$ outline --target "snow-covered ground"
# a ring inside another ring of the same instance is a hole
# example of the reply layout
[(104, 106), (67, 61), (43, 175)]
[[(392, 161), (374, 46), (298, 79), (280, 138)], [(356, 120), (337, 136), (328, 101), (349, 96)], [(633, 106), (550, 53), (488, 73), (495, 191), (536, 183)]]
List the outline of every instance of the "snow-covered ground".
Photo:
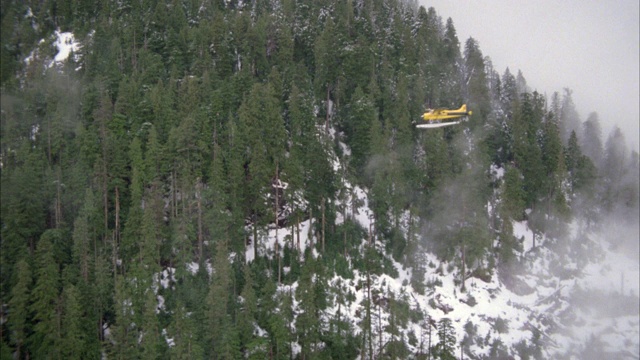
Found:
[[(68, 59), (71, 54), (74, 53), (74, 61), (79, 61), (79, 53), (82, 47), (81, 43), (76, 39), (73, 33), (69, 32), (61, 32), (57, 29), (53, 35), (53, 45), (56, 49), (56, 53), (53, 59), (44, 59), (45, 67), (50, 68), (61, 64)], [(24, 60), (27, 65), (31, 63), (35, 57), (39, 56), (39, 49), (34, 49)], [(45, 43), (45, 39), (40, 40), (40, 44)]]
[[(395, 278), (385, 274), (371, 276), (371, 288), (382, 298), (392, 297), (408, 302), (413, 311), (420, 311), (431, 319), (432, 325), (444, 318), (449, 318), (455, 331), (458, 347), (466, 336), (465, 325), (470, 322), (476, 330), (467, 351), (479, 358), (489, 356), (494, 345), (501, 343), (504, 351), (519, 359), (519, 350), (540, 343), (543, 358), (558, 358), (579, 359), (596, 341), (603, 353), (610, 358), (624, 358), (637, 359), (640, 355), (640, 319), (637, 305), (640, 292), (640, 270), (636, 253), (630, 256), (611, 250), (605, 237), (592, 233), (578, 235), (578, 222), (570, 223), (568, 235), (578, 247), (578, 236), (586, 236), (595, 247), (591, 261), (581, 262), (568, 256), (560, 257), (545, 246), (545, 237), (535, 238), (526, 221), (513, 222), (514, 235), (523, 242), (523, 271), (511, 278), (515, 284), (505, 284), (495, 271), (488, 282), (474, 277), (466, 280), (466, 292), (462, 292), (455, 280), (458, 270), (443, 263), (433, 254), (425, 254), (425, 260), (428, 265), (425, 282), (432, 283), (422, 295), (410, 286), (411, 270), (392, 260), (399, 275)], [(349, 317), (355, 331), (360, 332), (358, 325), (362, 318), (362, 303), (366, 296), (366, 275), (355, 270), (353, 280), (334, 275), (328, 285), (354, 295), (355, 301), (325, 310), (326, 319), (331, 318), (339, 311)], [(357, 201), (347, 201), (347, 212), (367, 231), (372, 224), (366, 191), (344, 182)], [(411, 352), (416, 353), (420, 345), (409, 345), (410, 332), (416, 338), (425, 331), (423, 322), (408, 323), (400, 335)], [(260, 254), (273, 254), (276, 238), (276, 229), (270, 229), (258, 243)], [(300, 225), (300, 252), (319, 240), (308, 232), (312, 224), (308, 219)], [(292, 241), (291, 227), (278, 229), (277, 236), (281, 252), (284, 241)], [(375, 319), (383, 329), (388, 324), (389, 307), (383, 303), (380, 309), (380, 317)], [(253, 261), (253, 242), (246, 250), (246, 260)], [(608, 301), (622, 308), (617, 311), (606, 311)], [(298, 286), (294, 285), (281, 285), (281, 292)], [(382, 333), (382, 343), (388, 341), (392, 335)], [(558, 275), (558, 267), (567, 274)], [(503, 176), (499, 168), (495, 175)], [(438, 341), (434, 331), (434, 344)], [(338, 222), (344, 221), (339, 214)]]

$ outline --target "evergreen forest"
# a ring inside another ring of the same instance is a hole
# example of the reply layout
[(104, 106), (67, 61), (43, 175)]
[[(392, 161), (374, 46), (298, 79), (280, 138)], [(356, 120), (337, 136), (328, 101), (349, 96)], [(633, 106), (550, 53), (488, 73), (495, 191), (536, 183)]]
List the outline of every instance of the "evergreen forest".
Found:
[[(581, 119), (569, 88), (544, 96), (529, 87), (522, 71), (495, 68), (474, 38), (458, 39), (453, 21), (411, 0), (25, 0), (2, 0), (0, 88), (1, 92), (0, 333), (2, 359), (465, 359), (549, 358), (558, 321), (535, 317), (514, 344), (500, 338), (516, 320), (491, 318), (491, 340), (478, 317), (459, 323), (445, 315), (462, 306), (479, 309), (483, 300), (472, 291), (480, 283), (497, 283), (522, 296), (535, 291), (521, 279), (541, 260), (562, 280), (576, 278), (582, 269), (597, 260), (593, 235), (615, 218), (618, 227), (636, 224), (639, 216), (639, 155), (628, 147), (620, 128), (604, 134), (596, 111)], [(427, 107), (457, 108), (465, 103), (474, 113), (460, 125), (428, 130), (414, 128)], [(61, 60), (58, 38), (63, 33), (73, 34), (73, 51)], [(446, 304), (438, 294), (449, 284), (459, 299)], [(517, 224), (528, 224), (532, 245), (517, 234)], [(594, 353), (587, 346), (566, 354)], [(562, 259), (571, 259), (579, 265), (565, 267)], [(611, 246), (630, 246), (613, 238)]]

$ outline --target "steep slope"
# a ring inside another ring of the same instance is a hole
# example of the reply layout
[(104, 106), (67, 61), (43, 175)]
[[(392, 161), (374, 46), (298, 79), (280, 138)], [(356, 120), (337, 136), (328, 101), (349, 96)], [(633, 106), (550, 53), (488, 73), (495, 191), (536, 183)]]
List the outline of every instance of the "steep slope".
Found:
[[(3, 3), (0, 169), (1, 357), (113, 358), (395, 359), (638, 357), (637, 257), (628, 262), (616, 252), (637, 253), (638, 154), (627, 150), (622, 132), (613, 132), (603, 148), (593, 145), (584, 156), (582, 134), (561, 135), (565, 122), (576, 113), (569, 91), (547, 97), (527, 88), (523, 75), (498, 74), (473, 38), (460, 44), (451, 18), (443, 22), (435, 10), (418, 7), (414, 1), (158, 1), (59, 1)], [(412, 124), (428, 106), (457, 107), (464, 103), (474, 112), (467, 121), (447, 128), (417, 129)], [(600, 134), (594, 130), (589, 136), (598, 144)]]

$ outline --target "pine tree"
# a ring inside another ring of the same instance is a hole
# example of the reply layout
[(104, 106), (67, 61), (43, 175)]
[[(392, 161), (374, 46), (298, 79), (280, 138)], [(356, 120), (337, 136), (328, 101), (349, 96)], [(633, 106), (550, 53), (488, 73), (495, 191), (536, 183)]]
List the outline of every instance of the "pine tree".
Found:
[(525, 200), (525, 196), (522, 181), (522, 173), (515, 167), (508, 166), (505, 172), (502, 192), (503, 196), (503, 207), (506, 213), (513, 219), (517, 221), (524, 220)]
[[(313, 116), (312, 110), (305, 92), (299, 89), (296, 83), (292, 81), (288, 107), (289, 111), (289, 131), (291, 144), (289, 150), (289, 156), (287, 160), (283, 165), (283, 176), (285, 176), (289, 184), (288, 199), (288, 203), (291, 208), (291, 212), (290, 216), (292, 228), (291, 247), (296, 243), (296, 248), (301, 248), (299, 243), (300, 237), (299, 226), (302, 214), (300, 193), (304, 187), (306, 169), (305, 166), (305, 158), (310, 155), (305, 149), (310, 142), (315, 141), (315, 129), (312, 122)], [(298, 241), (293, 241), (295, 237)]]
[(565, 221), (571, 213), (567, 203), (566, 194), (563, 188), (563, 183), (567, 177), (567, 173), (564, 160), (562, 143), (557, 122), (556, 114), (549, 112), (542, 126), (542, 138), (541, 142), (542, 160), (546, 170), (547, 177), (545, 182), (547, 209), (547, 214), (556, 216), (558, 221)]
[(93, 296), (91, 306), (95, 312), (94, 318), (97, 318), (98, 334), (97, 342), (101, 342), (105, 340), (104, 329), (104, 325), (106, 314), (114, 314), (114, 308), (115, 295), (114, 286), (114, 277), (115, 269), (109, 266), (109, 262), (105, 255), (99, 253), (94, 263), (94, 276), (91, 288), (91, 293)]
[(271, 313), (269, 317), (269, 327), (271, 338), (271, 352), (274, 359), (280, 359), (284, 360), (291, 358), (291, 348), (290, 343), (292, 339), (289, 328), (290, 324), (287, 321), (285, 313), (291, 305), (290, 301), (284, 301), (289, 295), (281, 292), (277, 294), (276, 298), (281, 308)]
[(140, 140), (136, 137), (131, 142), (129, 151), (130, 155), (132, 171), (130, 190), (131, 198), (128, 215), (126, 219), (122, 239), (116, 253), (122, 258), (124, 267), (130, 264), (135, 257), (139, 255), (141, 232), (143, 217), (143, 209), (144, 167), (142, 151)]
[(501, 82), (502, 86), (501, 97), (501, 105), (503, 110), (508, 119), (512, 116), (513, 103), (519, 100), (519, 96), (515, 78), (507, 67), (504, 72), (502, 76)]
[(83, 359), (90, 355), (87, 352), (87, 340), (88, 334), (86, 331), (86, 318), (83, 313), (80, 300), (80, 294), (76, 287), (72, 284), (67, 284), (64, 289), (62, 294), (64, 307), (61, 325), (61, 332), (62, 336), (61, 343), (61, 348), (62, 356), (66, 359)]
[(7, 326), (10, 331), (10, 340), (14, 347), (16, 358), (21, 359), (26, 352), (27, 336), (31, 324), (29, 313), (29, 306), (32, 278), (30, 267), (26, 260), (22, 259), (16, 263), (16, 273), (17, 282), (11, 289), (11, 296), (8, 305), (10, 311)]
[(351, 107), (349, 110), (350, 117), (349, 126), (346, 130), (348, 141), (348, 145), (350, 145), (352, 153), (351, 162), (351, 168), (358, 173), (362, 173), (368, 159), (370, 146), (370, 133), (373, 122), (377, 117), (374, 107), (369, 97), (363, 91), (360, 87), (356, 88), (351, 103)]
[(86, 190), (85, 197), (85, 205), (81, 211), (80, 215), (76, 219), (74, 223), (73, 237), (73, 255), (74, 263), (79, 264), (79, 273), (86, 284), (89, 280), (89, 276), (91, 265), (90, 249), (92, 242), (90, 238), (89, 220), (89, 216), (93, 207), (93, 194), (90, 188)]
[(296, 293), (296, 297), (300, 302), (300, 312), (297, 317), (295, 326), (301, 347), (301, 353), (304, 358), (311, 357), (317, 350), (318, 342), (320, 339), (320, 322), (318, 316), (318, 310), (316, 306), (316, 288), (313, 281), (313, 264), (314, 260), (309, 256), (307, 256), (304, 264)]
[(132, 280), (121, 275), (116, 275), (114, 282), (114, 309), (115, 322), (111, 327), (111, 335), (113, 338), (113, 342), (110, 348), (112, 356), (118, 359), (126, 359), (132, 357), (139, 357), (140, 355), (138, 344), (138, 340), (140, 335), (139, 328), (135, 323), (133, 296), (133, 292), (129, 283)]
[(153, 274), (159, 272), (160, 268), (160, 245), (161, 233), (160, 231), (161, 223), (158, 218), (159, 199), (154, 198), (154, 194), (150, 194), (150, 196), (146, 198), (141, 227), (141, 236), (138, 241), (140, 242), (137, 266), (141, 276), (150, 279)]
[(625, 164), (627, 164), (627, 149), (624, 136), (618, 127), (614, 127), (607, 140), (605, 146), (605, 154), (602, 172), (605, 178), (604, 193), (603, 198), (605, 210), (612, 211), (620, 201), (620, 193), (621, 185), (627, 171)]
[(62, 348), (60, 345), (61, 330), (58, 325), (60, 316), (59, 307), (60, 300), (59, 295), (60, 278), (58, 265), (53, 256), (54, 252), (50, 237), (45, 232), (39, 242), (36, 250), (35, 283), (32, 293), (32, 302), (30, 306), (30, 311), (33, 315), (34, 327), (29, 341), (30, 345), (29, 348), (31, 353), (37, 358), (55, 357), (59, 356)]
[(332, 100), (331, 99), (331, 91), (335, 88), (335, 84), (340, 68), (338, 64), (340, 60), (340, 56), (338, 53), (339, 46), (336, 46), (336, 41), (340, 41), (339, 34), (335, 34), (335, 26), (330, 17), (325, 23), (323, 31), (316, 39), (314, 50), (315, 58), (315, 75), (314, 79), (317, 98), (325, 98), (325, 131), (328, 131)]
[(439, 95), (430, 100), (439, 104), (451, 106), (460, 102), (460, 92), (461, 86), (460, 69), (459, 65), (461, 61), (460, 44), (452, 18), (448, 18), (445, 23), (441, 51), (437, 59), (435, 70), (437, 73), (436, 83), (431, 85), (439, 88)]
[(456, 359), (454, 346), (455, 348), (456, 340), (455, 331), (452, 326), (450, 318), (442, 318), (438, 323), (438, 333), (439, 341), (435, 347), (435, 352), (439, 359), (446, 360), (452, 360)]
[(237, 333), (233, 322), (229, 313), (229, 303), (230, 299), (229, 294), (231, 290), (231, 269), (228, 258), (227, 246), (225, 242), (219, 242), (216, 246), (216, 253), (215, 260), (212, 264), (214, 269), (209, 290), (206, 301), (207, 337), (207, 345), (205, 348), (209, 353), (211, 357), (222, 359), (227, 359), (236, 358), (239, 353)]
[[(418, 7), (414, 0), (280, 1), (205, 0), (137, 1), (35, 0), (2, 3), (0, 76), (2, 103), (0, 138), (0, 303), (5, 305), (1, 358), (251, 358), (405, 358), (416, 337), (407, 326), (406, 301), (390, 295), (387, 309), (377, 298), (372, 274), (394, 273), (391, 259), (411, 268), (413, 290), (423, 293), (430, 249), (449, 262), (463, 288), (468, 275), (488, 276), (497, 262), (503, 275), (517, 268), (523, 245), (513, 235), (513, 222), (527, 220), (537, 239), (544, 236), (548, 244), (563, 239), (551, 230), (566, 223), (569, 207), (592, 224), (612, 211), (618, 221), (638, 220), (638, 154), (627, 149), (620, 129), (604, 145), (597, 113), (591, 113), (582, 125), (569, 88), (552, 96), (548, 109), (543, 95), (532, 93), (521, 71), (498, 74), (473, 37), (461, 44), (452, 18), (444, 21), (433, 8)], [(479, 140), (463, 126), (417, 132), (409, 125), (428, 107), (452, 107), (464, 102), (475, 112), (468, 126), (483, 133)], [(85, 39), (83, 48), (62, 66), (49, 66), (54, 29)], [(544, 353), (538, 332), (509, 350), (501, 341), (485, 340), (485, 356), (506, 357), (511, 350), (541, 359)], [(417, 358), (453, 356), (456, 344), (451, 325), (441, 324), (441, 344), (426, 351), (426, 330)], [(345, 289), (334, 292), (328, 276), (352, 277), (354, 268), (361, 270), (359, 305)], [(366, 192), (367, 208), (374, 212), (375, 233), (359, 227), (356, 215), (361, 206), (355, 190)], [(291, 231), (290, 243), (265, 250), (265, 237), (284, 223)], [(309, 232), (306, 260), (292, 247), (303, 239), (303, 225)], [(158, 288), (161, 269), (176, 269), (168, 287)], [(469, 355), (473, 332), (470, 323), (460, 351)], [(345, 307), (357, 306), (357, 339)], [(506, 174), (489, 182), (489, 159)], [(419, 230), (427, 228), (435, 241), (421, 242)]]
[(573, 101), (573, 97), (572, 96), (573, 92), (570, 88), (565, 88), (560, 107), (559, 122), (560, 135), (564, 143), (566, 144), (572, 131), (579, 133), (580, 129), (581, 122)]
[(242, 299), (242, 304), (237, 319), (237, 325), (241, 348), (250, 353), (252, 349), (250, 349), (252, 341), (255, 337), (254, 332), (256, 322), (255, 318), (257, 314), (257, 301), (250, 267), (245, 264), (244, 269), (244, 285), (240, 295)]
[(513, 146), (514, 158), (517, 166), (524, 175), (523, 184), (526, 206), (530, 207), (536, 204), (540, 197), (544, 182), (545, 174), (542, 159), (542, 155), (537, 135), (541, 126), (542, 114), (542, 100), (537, 93), (532, 94), (524, 93), (522, 100), (522, 105), (514, 120), (514, 142)]
[[(2, 241), (0, 245), (0, 255), (2, 259), (2, 284), (4, 288), (11, 288), (14, 277), (13, 270), (17, 261), (28, 254), (32, 255), (38, 239), (46, 229), (47, 209), (46, 178), (43, 169), (46, 168), (43, 152), (39, 151), (29, 139), (15, 144), (17, 147), (14, 153), (7, 148), (3, 148), (3, 157), (7, 154), (6, 168), (3, 161), (1, 194), (2, 222), (7, 225), (2, 228)], [(15, 134), (15, 136), (28, 139), (28, 134)], [(37, 274), (35, 266), (32, 273)], [(3, 147), (6, 145), (3, 138)]]
[(189, 314), (183, 303), (178, 301), (175, 308), (175, 312), (172, 318), (172, 322), (169, 327), (168, 332), (174, 344), (170, 349), (171, 359), (176, 359), (185, 360), (204, 357), (204, 353), (196, 334), (196, 322), (193, 317), (193, 313)]
[(377, 234), (385, 234), (389, 232), (389, 220), (390, 194), (389, 194), (391, 186), (390, 181), (390, 164), (391, 160), (387, 156), (389, 149), (386, 143), (386, 135), (390, 134), (383, 128), (381, 123), (378, 119), (374, 119), (370, 128), (370, 150), (368, 151), (371, 155), (371, 159), (368, 166), (368, 172), (372, 173), (373, 180), (371, 184), (371, 197), (370, 201), (372, 210), (375, 218), (375, 226)]
[[(467, 101), (468, 107), (473, 110), (472, 120), (478, 119), (480, 124), (485, 124), (491, 110), (491, 103), (489, 93), (487, 75), (485, 69), (485, 60), (476, 40), (470, 37), (465, 44), (464, 57), (465, 71), (465, 75), (466, 93), (464, 97)], [(469, 124), (473, 125), (477, 123), (473, 121)]]
[(140, 347), (141, 349), (141, 357), (144, 359), (157, 359), (163, 351), (161, 346), (164, 341), (161, 336), (160, 331), (160, 326), (157, 314), (158, 302), (152, 286), (146, 289), (142, 318)]
[(585, 155), (589, 157), (596, 166), (600, 166), (603, 155), (602, 132), (598, 114), (595, 112), (591, 112), (583, 124), (583, 132), (581, 147)]
[(388, 309), (389, 313), (388, 323), (385, 327), (385, 332), (390, 338), (387, 344), (384, 352), (392, 359), (397, 359), (406, 358), (409, 354), (406, 344), (406, 340), (400, 329), (406, 326), (408, 314), (407, 315), (408, 308), (405, 307), (405, 299), (397, 298), (393, 292), (389, 291), (387, 292), (389, 301)]
[(584, 193), (592, 184), (597, 175), (597, 171), (593, 163), (590, 158), (584, 155), (580, 146), (575, 132), (572, 132), (569, 138), (567, 147), (565, 148), (564, 152), (566, 168), (569, 174), (568, 179), (572, 190), (576, 193)]
[(521, 70), (519, 69), (516, 76), (516, 83), (517, 95), (521, 95), (525, 93), (530, 93), (531, 91), (523, 74)]
[(239, 140), (243, 147), (242, 153), (246, 167), (249, 173), (247, 178), (244, 203), (248, 205), (248, 211), (252, 216), (254, 235), (254, 248), (257, 252), (257, 222), (259, 214), (269, 211), (264, 208), (265, 204), (260, 199), (260, 194), (267, 192), (270, 188), (271, 180), (276, 179), (280, 166), (283, 161), (285, 141), (285, 132), (284, 123), (282, 119), (279, 100), (275, 95), (273, 88), (270, 84), (255, 84), (252, 88), (250, 93), (239, 109)]

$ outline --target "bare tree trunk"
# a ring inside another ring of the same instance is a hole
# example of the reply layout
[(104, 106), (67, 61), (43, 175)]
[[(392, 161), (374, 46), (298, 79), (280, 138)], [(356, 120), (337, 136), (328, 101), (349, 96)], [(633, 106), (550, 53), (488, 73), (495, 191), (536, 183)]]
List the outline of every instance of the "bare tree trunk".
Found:
[[(373, 345), (372, 340), (371, 307), (371, 282), (369, 264), (367, 264), (367, 281), (368, 305), (366, 309), (367, 314), (366, 315), (368, 319), (368, 334), (369, 338), (368, 345), (369, 349), (370, 359), (373, 359)], [(370, 261), (367, 259), (367, 263)]]
[(347, 233), (346, 229), (344, 229), (343, 234), (343, 238), (344, 252), (344, 256), (346, 257), (348, 253), (347, 244)]
[(55, 215), (55, 227), (58, 228), (60, 227), (62, 221), (61, 192), (61, 175), (60, 173), (61, 171), (59, 166), (57, 172), (56, 190), (56, 194)]
[(466, 290), (465, 282), (466, 280), (466, 273), (465, 250), (465, 246), (464, 241), (463, 239), (462, 250), (462, 277), (461, 292), (465, 292)]
[(412, 209), (410, 206), (409, 211), (408, 227), (407, 242), (407, 247), (410, 248), (410, 247), (413, 243), (413, 214)]
[(136, 70), (137, 72), (137, 66), (136, 47), (136, 30), (134, 26), (133, 41), (133, 50), (131, 55), (132, 66), (135, 72)]
[(327, 93), (326, 102), (326, 110), (325, 127), (325, 131), (328, 135), (329, 131), (329, 127), (330, 109), (330, 88), (328, 84), (327, 85), (327, 90), (326, 95)]
[(197, 218), (198, 236), (197, 234), (198, 240), (198, 260), (200, 263), (203, 259), (203, 242), (202, 207), (202, 192), (201, 194), (202, 186), (201, 180), (199, 177), (197, 180), (196, 187), (197, 209)]
[(314, 209), (310, 208), (309, 213), (309, 221), (308, 240), (308, 244), (309, 246), (313, 246), (313, 230), (312, 232), (313, 224), (313, 210)]
[(106, 91), (102, 95), (99, 107), (94, 111), (93, 115), (99, 129), (99, 133), (101, 146), (101, 175), (100, 173), (101, 181), (101, 189), (103, 194), (104, 223), (103, 242), (105, 242), (108, 235), (108, 167), (107, 146), (109, 142), (108, 140), (107, 131), (105, 123), (111, 118), (112, 110), (112, 103)]
[(431, 349), (432, 329), (430, 320), (431, 320), (429, 316), (428, 321), (428, 355), (427, 359), (430, 360), (431, 350)]
[(50, 115), (46, 115), (47, 121), (47, 156), (49, 165), (52, 166), (52, 157), (51, 138), (51, 122)]
[(355, 195), (352, 187), (351, 196), (351, 215), (352, 219), (355, 219), (355, 212), (357, 208), (357, 203)]
[(297, 245), (297, 249), (299, 252), (300, 248), (300, 216), (298, 213), (297, 217), (296, 226)]
[(119, 232), (120, 220), (119, 222), (120, 213), (119, 192), (119, 188), (115, 186), (115, 217), (114, 242), (118, 243), (120, 234)]
[[(103, 144), (102, 149), (102, 156), (103, 154), (102, 163), (102, 182), (103, 202), (104, 224), (104, 236), (105, 238), (107, 233), (108, 227), (108, 177), (107, 168), (106, 149), (106, 145)], [(101, 131), (103, 135), (103, 141), (106, 141), (106, 134), (103, 122), (101, 122)]]
[(172, 170), (171, 174), (172, 190), (172, 216), (173, 218), (177, 218), (177, 182), (176, 178), (177, 176), (175, 170)]
[(382, 321), (381, 316), (381, 307), (379, 301), (377, 305), (376, 305), (378, 309), (378, 329), (379, 345), (378, 354), (380, 355), (382, 352), (382, 338), (383, 336), (381, 322)]
[(278, 283), (281, 283), (281, 259), (279, 247), (278, 230), (278, 221), (279, 199), (279, 187), (280, 185), (279, 180), (278, 169), (279, 165), (276, 159), (275, 166), (275, 184), (274, 188), (275, 196), (275, 207), (274, 211), (275, 231), (275, 243), (274, 245), (276, 254), (278, 261)]
[(322, 244), (322, 251), (324, 254), (325, 248), (325, 232), (326, 226), (325, 207), (325, 198), (323, 197), (321, 201), (322, 217), (322, 234), (321, 238)]
[(257, 229), (257, 217), (255, 214), (255, 210), (252, 216), (253, 224), (253, 236), (254, 256), (254, 260), (257, 259), (258, 236)]
[(291, 200), (290, 198), (291, 206), (290, 218), (291, 222), (291, 241), (290, 248), (292, 249), (294, 248), (295, 240), (295, 233), (296, 225), (293, 219), (293, 217), (296, 212), (295, 201), (295, 197), (293, 196), (293, 192), (291, 192)]
[[(291, 227), (290, 232), (291, 230), (291, 241), (290, 248), (292, 249), (294, 248), (295, 240), (295, 229), (296, 225), (293, 220), (292, 222), (291, 220)], [(293, 215), (293, 210), (292, 213)]]
[[(119, 189), (117, 186), (115, 189), (115, 196), (116, 194), (115, 200), (116, 204), (115, 205), (116, 209), (115, 222), (115, 228), (112, 235), (111, 246), (112, 244), (112, 260), (114, 272), (114, 277), (117, 272), (117, 259), (118, 255), (119, 235), (119, 225), (120, 227), (119, 218), (120, 207), (119, 200)], [(94, 256), (97, 257), (97, 250)], [(95, 264), (96, 259), (94, 259)]]

